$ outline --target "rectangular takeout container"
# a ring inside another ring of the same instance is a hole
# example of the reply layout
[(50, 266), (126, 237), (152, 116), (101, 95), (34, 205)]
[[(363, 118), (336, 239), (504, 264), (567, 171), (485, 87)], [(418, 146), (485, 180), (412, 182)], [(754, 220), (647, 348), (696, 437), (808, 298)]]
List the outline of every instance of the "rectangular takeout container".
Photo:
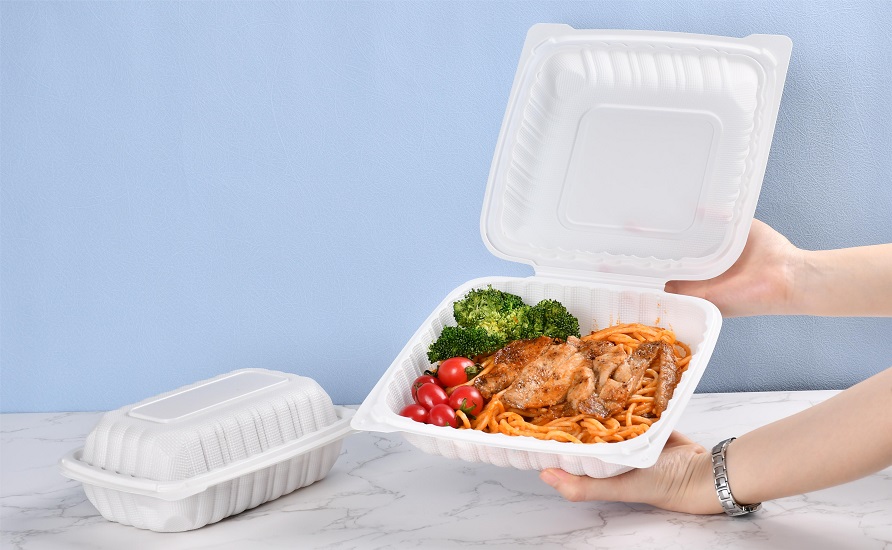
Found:
[(257, 506), (325, 478), (340, 454), (342, 439), (353, 430), (349, 427), (354, 410), (337, 406), (314, 380), (293, 374), (261, 369), (242, 369), (193, 384), (106, 413), (88, 436), (83, 447), (72, 451), (62, 458), (58, 466), (64, 476), (82, 482), (88, 499), (106, 519), (154, 531), (171, 532), (191, 530)]
[[(531, 265), (536, 275), (526, 278), (491, 277), (470, 281), (452, 291), (421, 325), (366, 398), (351, 423), (356, 430), (402, 432), (408, 441), (425, 452), (464, 460), (527, 469), (561, 468), (571, 473), (604, 478), (654, 463), (691, 397), (709, 361), (722, 325), (716, 306), (702, 299), (664, 293), (667, 280), (707, 279), (723, 273), (739, 256), (745, 243), (762, 183), (792, 46), (786, 36), (760, 35), (738, 38), (662, 32), (574, 29), (565, 25), (542, 24), (531, 27), (522, 52), (493, 159), (481, 214), (481, 234), (489, 250), (498, 257)], [(543, 298), (559, 300), (578, 318), (582, 334), (618, 323), (637, 322), (671, 328), (694, 354), (666, 410), (644, 435), (619, 443), (578, 444), (430, 426), (397, 415), (411, 400), (410, 383), (430, 366), (425, 353), (446, 325), (453, 325), (452, 304), (471, 290), (488, 286), (519, 295), (531, 306)]]

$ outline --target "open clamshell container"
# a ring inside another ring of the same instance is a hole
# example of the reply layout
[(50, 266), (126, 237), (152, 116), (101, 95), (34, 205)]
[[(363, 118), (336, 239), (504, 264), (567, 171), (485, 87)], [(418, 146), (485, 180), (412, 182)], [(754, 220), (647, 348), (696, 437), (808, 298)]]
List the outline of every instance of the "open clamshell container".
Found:
[[(470, 281), (451, 292), (415, 333), (373, 389), (351, 422), (359, 430), (403, 433), (407, 440), (425, 452), (471, 461), (528, 469), (561, 468), (571, 473), (604, 478), (654, 463), (691, 397), (715, 347), (722, 316), (714, 305), (701, 299), (664, 293), (667, 280), (706, 279), (724, 272), (739, 257), (746, 240), (761, 187), (791, 51), (791, 41), (785, 36), (755, 35), (741, 39), (665, 32), (577, 30), (565, 25), (542, 24), (528, 31), (494, 156), (483, 205), (480, 230), (487, 247), (498, 257), (532, 265), (536, 275), (526, 278), (492, 277)], [(579, 318), (582, 334), (621, 322), (635, 322), (672, 328), (694, 353), (667, 409), (645, 434), (620, 443), (577, 444), (430, 426), (397, 415), (411, 400), (410, 383), (430, 366), (425, 352), (446, 325), (454, 324), (451, 305), (472, 289), (488, 286), (519, 295), (531, 306), (543, 298), (557, 299)]]
[(355, 410), (334, 406), (330, 398), (314, 380), (292, 374), (261, 369), (243, 369), (206, 380), (106, 413), (88, 436), (83, 448), (74, 450), (62, 458), (59, 465), (62, 474), (83, 484), (88, 499), (106, 519), (155, 531), (173, 532), (195, 529), (252, 508), (324, 478), (338, 458), (343, 437), (352, 432), (350, 420)]

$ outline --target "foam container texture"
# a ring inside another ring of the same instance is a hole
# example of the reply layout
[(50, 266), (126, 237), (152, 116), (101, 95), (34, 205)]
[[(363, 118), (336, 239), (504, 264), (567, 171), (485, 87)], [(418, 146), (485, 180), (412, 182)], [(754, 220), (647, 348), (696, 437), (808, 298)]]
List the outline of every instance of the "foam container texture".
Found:
[(84, 447), (61, 459), (62, 474), (83, 482), (88, 499), (106, 519), (145, 529), (167, 532), (192, 530), (257, 506), (325, 478), (340, 454), (342, 438), (348, 433), (351, 410), (335, 407), (327, 394), (313, 379), (265, 369), (244, 369), (209, 379), (106, 413), (87, 437)]

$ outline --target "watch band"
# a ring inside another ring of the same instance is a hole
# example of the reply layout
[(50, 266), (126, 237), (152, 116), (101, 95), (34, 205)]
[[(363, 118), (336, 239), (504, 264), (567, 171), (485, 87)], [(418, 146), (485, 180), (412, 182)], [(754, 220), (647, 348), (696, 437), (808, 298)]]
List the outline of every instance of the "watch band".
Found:
[(761, 503), (746, 505), (741, 505), (734, 499), (729, 486), (725, 457), (725, 453), (729, 444), (736, 438), (732, 437), (717, 444), (712, 450), (712, 462), (715, 488), (718, 498), (725, 513), (730, 516), (740, 516), (755, 512), (761, 509)]

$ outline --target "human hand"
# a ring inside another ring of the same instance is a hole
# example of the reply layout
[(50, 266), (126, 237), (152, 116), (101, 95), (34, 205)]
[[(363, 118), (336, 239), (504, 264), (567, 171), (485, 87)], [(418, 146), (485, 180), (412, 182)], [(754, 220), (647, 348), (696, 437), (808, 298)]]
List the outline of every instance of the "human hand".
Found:
[(754, 219), (744, 248), (738, 260), (726, 271), (715, 278), (703, 281), (669, 281), (665, 287), (666, 292), (695, 296), (706, 299), (716, 305), (724, 317), (729, 317), (788, 313), (793, 300), (794, 275), (798, 266), (802, 261), (802, 251), (790, 243), (788, 239), (763, 222)]
[(566, 499), (572, 501), (587, 501), (591, 500), (644, 503), (668, 510), (696, 514), (715, 514), (723, 511), (714, 489), (710, 453), (703, 447), (677, 432), (673, 432), (654, 466), (644, 469), (636, 469), (614, 477), (598, 479), (585, 476), (576, 476), (559, 469), (545, 469), (540, 474), (540, 478), (553, 487)]

